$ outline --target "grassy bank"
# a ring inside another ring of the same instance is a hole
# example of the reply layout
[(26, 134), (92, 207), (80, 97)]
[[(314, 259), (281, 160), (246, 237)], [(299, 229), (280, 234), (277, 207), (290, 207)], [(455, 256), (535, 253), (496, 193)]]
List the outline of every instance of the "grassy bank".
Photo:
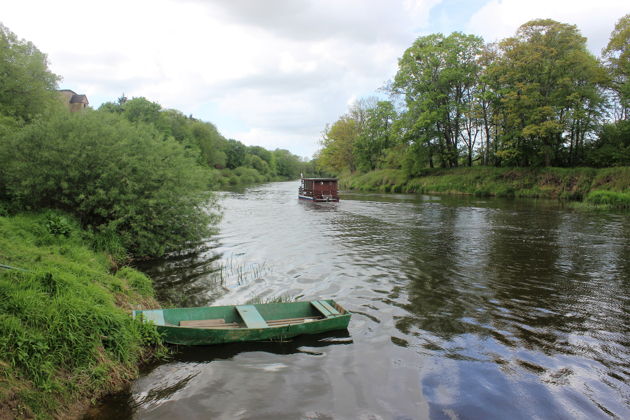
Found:
[(464, 194), (483, 196), (539, 198), (560, 199), (582, 201), (590, 205), (607, 208), (630, 209), (630, 167), (622, 167), (598, 169), (592, 168), (519, 168), (469, 167), (450, 169), (428, 169), (421, 177), (407, 178), (401, 170), (388, 169), (378, 170), (363, 174), (345, 174), (340, 177), (340, 187), (344, 189), (365, 191)]
[(136, 307), (156, 307), (151, 280), (144, 275), (128, 267), (118, 268), (110, 254), (94, 251), (95, 238), (83, 231), (73, 219), (60, 213), (47, 212), (33, 215), (0, 216), (0, 264), (23, 268), (29, 271), (0, 268), (0, 418), (71, 418), (80, 414), (86, 402), (118, 388), (136, 376), (138, 364), (161, 350), (155, 327), (145, 325), (131, 319), (129, 310)]

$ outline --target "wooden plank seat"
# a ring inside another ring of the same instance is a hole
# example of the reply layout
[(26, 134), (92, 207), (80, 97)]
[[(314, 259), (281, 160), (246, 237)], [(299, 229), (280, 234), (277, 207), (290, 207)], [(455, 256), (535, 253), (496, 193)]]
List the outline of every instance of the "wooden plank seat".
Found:
[(339, 315), (341, 314), (333, 307), (325, 301), (321, 300), (319, 301), (311, 301), (311, 304), (323, 315), (327, 318)]
[(338, 310), (331, 305), (327, 302), (323, 300), (320, 300), (319, 303), (323, 306), (333, 315), (341, 315)]
[(243, 320), (247, 328), (267, 328), (268, 325), (254, 305), (240, 305), (236, 306), (236, 310)]

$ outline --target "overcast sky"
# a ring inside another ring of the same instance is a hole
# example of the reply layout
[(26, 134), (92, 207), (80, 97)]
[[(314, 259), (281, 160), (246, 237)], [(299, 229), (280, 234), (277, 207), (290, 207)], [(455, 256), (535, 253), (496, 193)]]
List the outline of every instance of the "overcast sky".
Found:
[(107, 101), (114, 101), (123, 93), (128, 97), (142, 97), (215, 124), (224, 136), (270, 149), (283, 148), (308, 159), (317, 150), (324, 126), (335, 121), (355, 99), (374, 95), (396, 72), (398, 59), (417, 37), (433, 33), (458, 31), (481, 35), (488, 43), (513, 35), (520, 24), (535, 18), (549, 18), (576, 25), (588, 39), (589, 48), (598, 57), (618, 19), (630, 12), (629, 0), (248, 0), (53, 0), (3, 0), (0, 6), (0, 21), (21, 38), (31, 41), (48, 56), (51, 70), (64, 78), (59, 86), (86, 95), (94, 108)]

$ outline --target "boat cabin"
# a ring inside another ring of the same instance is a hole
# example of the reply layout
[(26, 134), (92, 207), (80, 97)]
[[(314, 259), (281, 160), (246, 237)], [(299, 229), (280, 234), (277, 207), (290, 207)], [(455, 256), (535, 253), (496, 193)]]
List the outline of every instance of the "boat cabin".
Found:
[(339, 200), (337, 182), (337, 178), (302, 178), (299, 190), (299, 199), (309, 200), (317, 202), (338, 202)]

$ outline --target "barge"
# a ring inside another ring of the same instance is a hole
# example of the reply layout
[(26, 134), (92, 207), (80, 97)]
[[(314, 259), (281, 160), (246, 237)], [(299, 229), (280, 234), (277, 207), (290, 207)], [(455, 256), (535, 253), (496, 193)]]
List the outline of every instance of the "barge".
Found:
[(298, 193), (299, 199), (317, 202), (339, 202), (337, 179), (335, 178), (302, 178)]

